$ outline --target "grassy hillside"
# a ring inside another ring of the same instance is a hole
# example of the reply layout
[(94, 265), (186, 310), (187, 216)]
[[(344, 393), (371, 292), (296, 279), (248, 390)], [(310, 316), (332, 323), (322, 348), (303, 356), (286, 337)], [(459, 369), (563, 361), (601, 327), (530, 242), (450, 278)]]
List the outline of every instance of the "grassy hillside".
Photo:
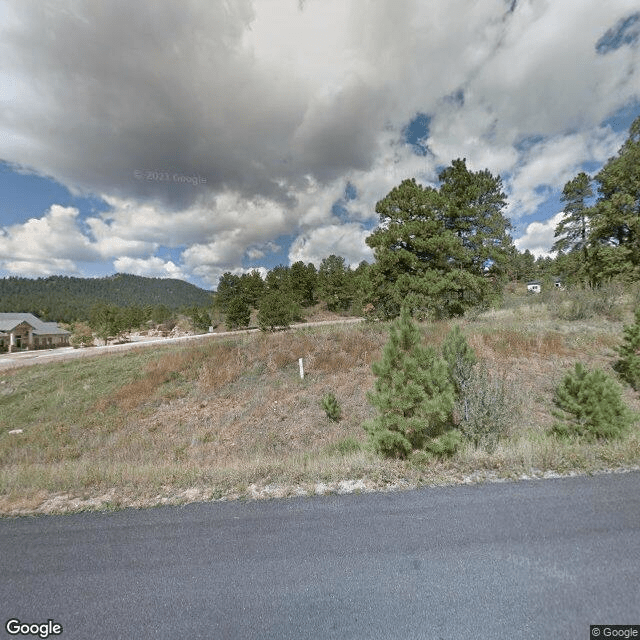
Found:
[[(0, 513), (11, 513), (144, 505), (201, 499), (266, 496), (437, 483), (480, 480), (495, 477), (539, 476), (551, 472), (585, 472), (640, 464), (640, 424), (624, 440), (608, 443), (562, 442), (549, 435), (553, 390), (576, 361), (612, 372), (613, 349), (620, 341), (623, 321), (630, 322), (636, 300), (628, 297), (603, 306), (596, 300), (577, 306), (556, 292), (554, 300), (508, 297), (505, 307), (459, 323), (484, 366), (507, 377), (515, 412), (509, 435), (492, 453), (466, 445), (452, 459), (436, 462), (417, 456), (405, 461), (380, 459), (368, 449), (362, 422), (373, 414), (365, 393), (374, 386), (370, 363), (379, 358), (389, 330), (385, 323), (310, 328), (273, 334), (245, 334), (232, 340), (212, 337), (194, 346), (164, 348), (14, 370), (0, 375)], [(327, 392), (333, 392), (341, 405), (343, 418), (335, 423), (324, 414), (319, 402)], [(454, 322), (422, 324), (426, 342), (438, 346)], [(624, 398), (633, 410), (640, 410), (637, 395), (625, 388)], [(306, 378), (299, 379), (298, 358), (304, 357)], [(572, 321), (562, 316), (586, 316)]]
[(212, 293), (181, 280), (142, 277), (128, 274), (118, 274), (102, 278), (80, 278), (61, 276), (33, 279), (12, 277), (0, 279), (0, 312), (31, 312), (45, 320), (68, 322), (76, 320), (86, 320), (91, 306), (98, 302), (113, 304), (121, 307), (134, 306), (138, 307), (163, 305), (172, 310), (193, 306), (208, 307), (212, 305)]

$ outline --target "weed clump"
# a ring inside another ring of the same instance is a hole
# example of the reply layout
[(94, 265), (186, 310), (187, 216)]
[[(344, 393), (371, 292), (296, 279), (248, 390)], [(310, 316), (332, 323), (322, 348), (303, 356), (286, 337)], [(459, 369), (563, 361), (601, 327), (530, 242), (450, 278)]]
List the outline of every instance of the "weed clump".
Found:
[(361, 442), (352, 437), (346, 437), (329, 446), (328, 451), (333, 454), (344, 456), (360, 451), (363, 447)]
[[(463, 437), (472, 443), (476, 449), (482, 448), (490, 453), (494, 451), (500, 438), (506, 434), (510, 424), (518, 413), (519, 407), (514, 394), (505, 379), (488, 372), (486, 368), (481, 366), (474, 351), (470, 346), (457, 325), (449, 333), (443, 342), (442, 349), (443, 356), (448, 364), (449, 376), (456, 390), (456, 407), (457, 426), (459, 430), (457, 441), (459, 444)], [(442, 456), (441, 451), (435, 454)]]
[(458, 428), (467, 440), (471, 442), (476, 449), (482, 448), (490, 454), (495, 450), (500, 439), (507, 434), (511, 425), (520, 413), (520, 404), (514, 391), (505, 378), (491, 373), (485, 368), (475, 367), (462, 393), (459, 397), (456, 406), (459, 419)]
[(605, 317), (611, 320), (620, 320), (622, 308), (619, 303), (621, 292), (620, 288), (614, 284), (609, 285), (597, 288), (588, 287), (582, 288), (574, 288), (567, 291), (558, 291), (550, 288), (549, 293), (542, 296), (551, 309), (551, 316), (559, 320), (570, 321), (587, 320), (598, 316)]
[(449, 377), (454, 386), (458, 396), (464, 393), (466, 387), (472, 376), (474, 366), (477, 362), (477, 358), (475, 353), (468, 343), (457, 324), (447, 335), (442, 345), (442, 354), (448, 366)]

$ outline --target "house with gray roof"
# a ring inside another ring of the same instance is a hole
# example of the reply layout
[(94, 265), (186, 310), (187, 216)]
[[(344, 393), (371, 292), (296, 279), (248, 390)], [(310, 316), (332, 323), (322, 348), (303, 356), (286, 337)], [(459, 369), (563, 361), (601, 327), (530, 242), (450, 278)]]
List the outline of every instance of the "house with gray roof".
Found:
[(13, 352), (23, 350), (55, 348), (69, 345), (70, 332), (60, 328), (56, 322), (44, 322), (32, 314), (28, 313), (0, 313), (0, 352)]

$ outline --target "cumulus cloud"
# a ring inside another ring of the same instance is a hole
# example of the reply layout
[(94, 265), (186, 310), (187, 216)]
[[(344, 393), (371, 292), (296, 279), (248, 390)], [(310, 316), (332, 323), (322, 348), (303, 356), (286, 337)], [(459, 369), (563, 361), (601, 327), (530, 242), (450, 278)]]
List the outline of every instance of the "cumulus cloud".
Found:
[(48, 275), (55, 272), (76, 273), (75, 261), (92, 261), (97, 259), (99, 254), (96, 248), (82, 232), (78, 223), (79, 209), (54, 205), (40, 218), (32, 218), (21, 224), (16, 224), (0, 229), (0, 261), (8, 271), (27, 273), (31, 275)]
[(373, 252), (365, 243), (365, 239), (371, 233), (356, 223), (339, 225), (331, 225), (317, 228), (307, 234), (299, 236), (293, 241), (289, 254), (290, 263), (301, 261), (307, 263), (312, 262), (318, 267), (323, 259), (332, 254), (344, 257), (347, 263), (355, 267), (363, 260), (373, 262)]
[[(604, 119), (640, 96), (640, 49), (637, 36), (637, 0), (617, 0), (614, 6), (594, 0), (477, 0), (427, 0), (288, 0), (216, 2), (188, 0), (178, 3), (71, 0), (48, 3), (35, 0), (7, 0), (0, 33), (0, 132), (3, 160), (53, 178), (75, 192), (100, 195), (112, 210), (65, 222), (70, 232), (61, 246), (47, 240), (44, 226), (63, 224), (49, 212), (36, 222), (5, 230), (0, 242), (3, 264), (74, 268), (76, 261), (107, 259), (141, 269), (168, 268), (157, 255), (164, 246), (183, 251), (177, 269), (187, 277), (205, 277), (209, 283), (226, 270), (240, 269), (244, 259), (269, 259), (277, 238), (292, 237), (289, 259), (317, 260), (325, 249), (354, 261), (372, 257), (364, 242), (366, 225), (375, 222), (375, 202), (407, 176), (435, 182), (439, 168), (465, 156), (470, 167), (502, 174), (511, 202), (509, 215), (516, 218), (530, 213), (586, 163), (601, 163), (617, 149), (621, 137), (600, 125)], [(416, 156), (402, 134), (416, 113), (427, 114), (426, 155)], [(357, 197), (344, 201), (340, 220), (331, 209), (349, 183)], [(14, 241), (29, 225), (30, 244)]]
[(3, 266), (8, 272), (18, 274), (24, 277), (43, 277), (53, 275), (81, 275), (75, 262), (67, 259), (43, 258), (39, 258), (35, 260), (7, 260), (2, 262)]
[(555, 240), (554, 235), (556, 226), (564, 216), (564, 212), (559, 212), (552, 217), (544, 221), (530, 223), (526, 228), (524, 235), (515, 241), (516, 247), (523, 252), (528, 249), (536, 258), (552, 256), (550, 250)]
[(145, 259), (135, 259), (127, 257), (122, 257), (114, 261), (114, 267), (119, 272), (143, 276), (165, 278), (185, 279), (185, 273), (171, 260), (166, 261), (156, 257)]
[(626, 134), (616, 134), (609, 127), (592, 129), (588, 132), (575, 133), (541, 140), (522, 152), (520, 164), (514, 171), (509, 183), (510, 191), (510, 214), (515, 219), (533, 213), (553, 190), (561, 190), (565, 184), (579, 173), (581, 165), (587, 161), (601, 164), (614, 155), (624, 141)]

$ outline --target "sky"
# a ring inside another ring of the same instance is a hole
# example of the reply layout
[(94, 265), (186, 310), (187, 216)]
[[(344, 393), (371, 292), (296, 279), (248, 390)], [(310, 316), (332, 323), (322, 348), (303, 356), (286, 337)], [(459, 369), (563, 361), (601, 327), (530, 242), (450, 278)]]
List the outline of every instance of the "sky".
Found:
[(437, 173), (457, 158), (466, 158), (470, 170), (488, 169), (502, 178), (517, 248), (548, 256), (562, 208), (559, 198), (564, 184), (580, 172), (596, 173), (626, 139), (631, 122), (640, 115), (640, 15), (637, 0), (303, 0), (109, 0), (0, 0), (0, 277), (61, 275), (95, 277), (121, 273), (182, 279), (213, 290), (223, 272), (242, 273), (300, 261), (317, 264), (331, 254), (342, 255), (352, 267), (374, 257), (365, 240), (379, 222), (374, 205), (404, 179), (413, 177), (425, 185), (437, 185)]

